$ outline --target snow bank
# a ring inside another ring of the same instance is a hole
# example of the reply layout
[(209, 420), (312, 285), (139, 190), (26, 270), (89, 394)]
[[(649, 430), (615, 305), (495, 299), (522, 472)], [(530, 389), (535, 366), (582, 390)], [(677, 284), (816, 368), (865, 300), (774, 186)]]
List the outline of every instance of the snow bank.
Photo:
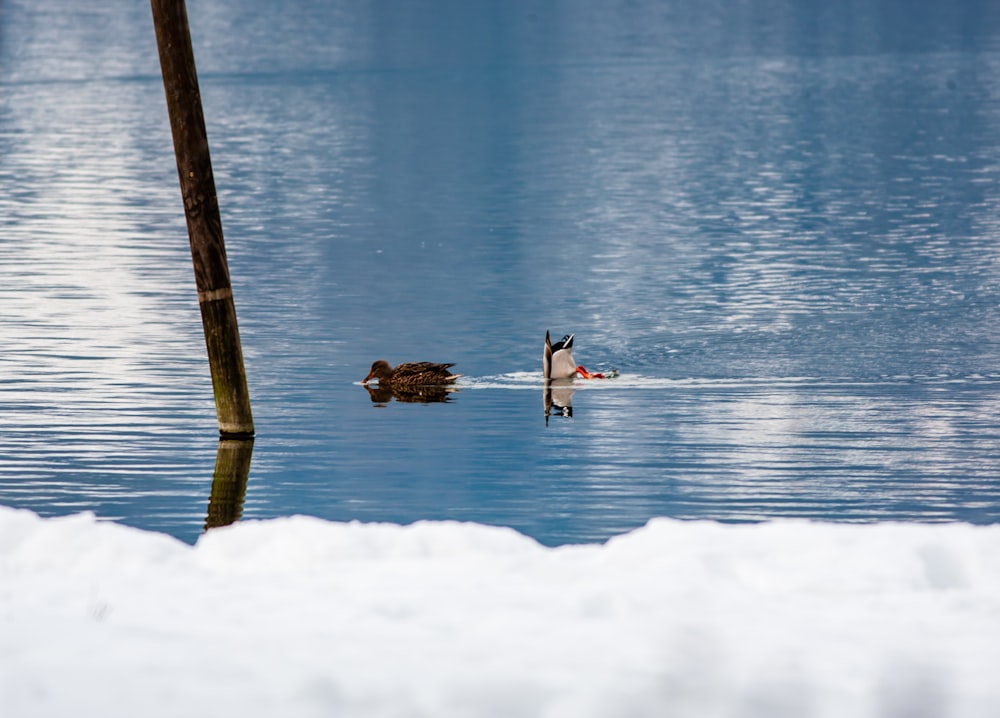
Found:
[(89, 513), (55, 520), (0, 506), (0, 714), (6, 716), (467, 716), (579, 718), (590, 716), (820, 716), (1000, 716), (1000, 527), (901, 524), (853, 525), (783, 521), (753, 526), (658, 520), (606, 544), (546, 548), (510, 529), (430, 521), (409, 526), (341, 524), (303, 517), (240, 524), (211, 532), (192, 547), (169, 537), (98, 521)]

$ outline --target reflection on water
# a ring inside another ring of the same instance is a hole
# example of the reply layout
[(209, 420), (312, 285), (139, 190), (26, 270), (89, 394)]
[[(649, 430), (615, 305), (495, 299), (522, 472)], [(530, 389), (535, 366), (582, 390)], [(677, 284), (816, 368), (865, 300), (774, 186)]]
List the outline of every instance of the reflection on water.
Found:
[(211, 491), (205, 523), (205, 530), (232, 524), (241, 518), (246, 492), (254, 443), (254, 439), (220, 439), (211, 486)]
[(389, 384), (384, 385), (379, 384), (373, 385), (362, 385), (367, 390), (372, 402), (383, 406), (393, 399), (400, 402), (420, 403), (451, 402), (453, 394), (460, 390), (453, 386), (412, 386)]
[[(511, 525), (548, 543), (603, 538), (657, 515), (735, 520), (798, 516), (853, 520), (998, 520), (1000, 336), (1000, 22), (992, 2), (898, 4), (880, 0), (861, 8), (783, 0), (752, 10), (734, 2), (531, 5), (429, 7), (305, 0), (289, 4), (210, 2), (189, 9), (258, 433), (242, 514), (251, 518), (305, 512), (336, 519), (395, 520), (455, 518)], [(0, 49), (0, 502), (54, 514), (84, 509), (193, 540), (201, 530), (218, 449), (211, 389), (148, 7), (123, 0), (77, 4), (41, 0), (4, 7)], [(354, 386), (374, 356), (418, 356), (459, 364), (461, 394), (400, 396)], [(548, 326), (576, 332), (583, 364), (596, 371), (623, 370), (615, 380), (544, 388), (538, 369), (538, 340)], [(540, 389), (548, 424), (537, 420)]]
[[(1000, 405), (994, 396), (1000, 376), (968, 380), (903, 377), (877, 382), (826, 381), (806, 378), (747, 382), (680, 382), (670, 389), (599, 393), (608, 397), (587, 407), (588, 427), (574, 450), (588, 453), (588, 480), (619, 497), (624, 475), (649, 477), (645, 492), (633, 486), (631, 499), (667, 504), (672, 515), (696, 519), (707, 502), (717, 517), (730, 520), (761, 519), (776, 515), (866, 521), (883, 519), (996, 521), (1000, 516), (1000, 495), (990, 457), (1000, 444), (1000, 436), (995, 423), (1000, 416)], [(633, 413), (642, 406), (666, 421), (651, 423)], [(634, 422), (622, 422), (622, 413), (632, 411)], [(592, 394), (578, 391), (577, 401)]]
[(543, 395), (544, 414), (547, 426), (550, 415), (554, 414), (560, 416), (571, 418), (573, 414), (572, 400), (575, 389), (572, 379), (558, 379), (556, 380), (546, 380)]

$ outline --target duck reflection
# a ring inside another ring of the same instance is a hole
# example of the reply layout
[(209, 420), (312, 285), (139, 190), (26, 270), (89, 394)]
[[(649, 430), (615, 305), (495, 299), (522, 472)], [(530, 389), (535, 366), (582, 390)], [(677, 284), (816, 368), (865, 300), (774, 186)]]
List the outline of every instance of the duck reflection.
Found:
[(413, 403), (431, 403), (448, 402), (452, 400), (452, 395), (459, 390), (452, 386), (412, 386), (388, 384), (369, 385), (365, 383), (364, 388), (368, 391), (371, 401), (378, 405), (386, 405), (393, 399), (400, 402)]
[(575, 392), (571, 378), (561, 380), (546, 380), (543, 395), (544, 413), (547, 426), (549, 417), (553, 414), (570, 418), (573, 416), (572, 398)]

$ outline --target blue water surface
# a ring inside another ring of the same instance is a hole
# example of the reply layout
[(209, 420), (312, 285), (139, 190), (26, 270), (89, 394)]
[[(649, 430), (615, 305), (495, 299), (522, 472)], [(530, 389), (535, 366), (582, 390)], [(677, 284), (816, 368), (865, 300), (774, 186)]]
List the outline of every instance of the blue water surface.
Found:
[[(742, 521), (776, 518), (998, 522), (1000, 506), (1000, 6), (991, 1), (830, 3), (804, 1), (607, 2), (244, 2), (189, 0), (188, 7), (257, 428), (243, 517), (258, 518), (303, 513), (339, 520), (457, 519), (512, 526), (548, 544), (606, 539), (657, 516)], [(192, 540), (203, 530), (216, 456), (216, 421), (149, 7), (124, 0), (0, 2), (0, 502), (54, 516), (81, 510)], [(358, 382), (377, 359), (451, 361), (464, 376), (446, 403), (375, 402)], [(619, 369), (618, 379), (576, 383), (571, 416), (545, 416), (540, 353), (546, 331), (575, 334), (576, 360), (594, 370)]]

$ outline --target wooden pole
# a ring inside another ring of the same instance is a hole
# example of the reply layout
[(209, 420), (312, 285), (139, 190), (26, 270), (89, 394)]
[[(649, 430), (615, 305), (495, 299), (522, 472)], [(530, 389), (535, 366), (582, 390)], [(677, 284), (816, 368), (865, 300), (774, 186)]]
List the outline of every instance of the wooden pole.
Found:
[(152, 12), (194, 267), (195, 276), (213, 384), (220, 436), (226, 437), (255, 435), (218, 204), (185, 4), (185, 0), (151, 0)]

